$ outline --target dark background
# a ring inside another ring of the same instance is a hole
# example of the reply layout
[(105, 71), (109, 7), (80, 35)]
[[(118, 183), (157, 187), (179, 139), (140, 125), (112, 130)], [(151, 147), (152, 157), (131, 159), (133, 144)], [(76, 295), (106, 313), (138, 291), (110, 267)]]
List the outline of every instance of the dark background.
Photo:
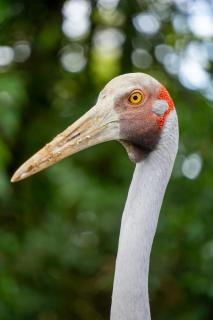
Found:
[(150, 299), (153, 319), (213, 320), (213, 237), (213, 203), (212, 199), (213, 177), (213, 107), (213, 82), (212, 77), (213, 45), (211, 41), (213, 34), (212, 2), (203, 0), (153, 1), (102, 0), (98, 1), (72, 0), (68, 2), (40, 0), (32, 1), (0, 0), (0, 320), (58, 320), (109, 319), (110, 304), (115, 261), (121, 216), (134, 167), (121, 146), (115, 142), (109, 142), (92, 148), (66, 159), (45, 171), (13, 186), (9, 180), (15, 169), (55, 135), (75, 120), (95, 103), (98, 93), (107, 82), (116, 75), (128, 72), (146, 72), (155, 77), (167, 87), (174, 99), (180, 122), (180, 146), (173, 173), (165, 198), (151, 257), (150, 284)]

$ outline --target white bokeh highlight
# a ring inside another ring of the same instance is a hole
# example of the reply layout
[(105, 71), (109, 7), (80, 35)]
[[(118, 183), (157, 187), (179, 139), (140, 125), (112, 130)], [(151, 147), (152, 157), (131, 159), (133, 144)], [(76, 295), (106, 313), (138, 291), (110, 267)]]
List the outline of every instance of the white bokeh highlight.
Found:
[(14, 52), (13, 48), (12, 48), (8, 46), (0, 46), (0, 67), (4, 67), (7, 66), (13, 62), (14, 56)]
[(172, 20), (173, 27), (174, 29), (177, 33), (184, 34), (188, 32), (189, 30), (188, 24), (188, 20), (187, 20), (186, 16), (179, 14), (175, 14)]
[(124, 35), (119, 29), (115, 28), (106, 28), (104, 29), (100, 29), (96, 31), (93, 37), (93, 42), (95, 49), (96, 49), (103, 55), (110, 55), (114, 53), (120, 49), (125, 39)]
[(64, 69), (65, 70), (72, 73), (76, 73), (82, 71), (86, 65), (87, 61), (84, 53), (84, 49), (81, 45), (75, 44), (71, 44), (73, 45), (66, 46), (66, 47), (62, 49), (62, 52), (60, 58), (61, 63)]
[(90, 28), (90, 21), (91, 5), (89, 1), (85, 0), (67, 0), (64, 4), (62, 11), (64, 18), (62, 25), (62, 29), (64, 33), (68, 38), (77, 40), (82, 38), (83, 37), (89, 32)]
[(19, 63), (23, 63), (24, 62), (30, 57), (31, 53), (31, 47), (29, 42), (25, 41), (20, 41), (16, 43), (15, 42), (14, 48), (14, 61)]
[(207, 87), (210, 80), (210, 76), (208, 72), (204, 70), (200, 64), (195, 61), (194, 61), (189, 58), (186, 57), (181, 60), (179, 74), (178, 76), (181, 83), (187, 88), (193, 90), (204, 89)]
[(208, 37), (213, 36), (213, 11), (209, 1), (199, 0), (194, 2), (191, 9), (191, 13), (188, 18), (188, 23), (189, 27), (194, 34), (201, 37)]
[(153, 36), (154, 35), (159, 31), (160, 27), (160, 23), (157, 17), (153, 14), (149, 12), (145, 12), (137, 15), (133, 18), (133, 23), (137, 31), (145, 34), (149, 36)]
[(119, 2), (119, 0), (98, 0), (97, 5), (101, 7), (106, 10), (113, 10), (118, 6)]
[(156, 58), (159, 62), (164, 63), (165, 56), (169, 53), (173, 52), (173, 48), (172, 47), (165, 44), (160, 44), (155, 47), (155, 52), (154, 50), (155, 56)]
[(202, 159), (199, 154), (195, 153), (193, 153), (185, 158), (182, 164), (182, 174), (187, 178), (193, 180), (191, 179), (196, 179), (199, 175), (201, 171), (202, 167)]
[(150, 67), (152, 63), (152, 57), (146, 50), (139, 48), (138, 48), (134, 50), (131, 56), (132, 62), (134, 65), (135, 66), (140, 69), (146, 69)]
[[(179, 32), (187, 31), (187, 28), (189, 28), (191, 32), (195, 35), (199, 37), (211, 37), (213, 34), (213, 13), (211, 1), (203, 0), (172, 0), (181, 13), (178, 18), (174, 17), (173, 26), (176, 31)], [(185, 21), (185, 16), (187, 19), (187, 27)], [(181, 22), (183, 23), (181, 26)]]

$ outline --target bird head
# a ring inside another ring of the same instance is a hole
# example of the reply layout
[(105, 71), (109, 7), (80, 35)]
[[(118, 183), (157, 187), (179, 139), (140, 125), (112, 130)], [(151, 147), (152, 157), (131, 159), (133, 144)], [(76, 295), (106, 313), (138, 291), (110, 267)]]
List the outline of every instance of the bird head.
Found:
[(42, 170), (70, 155), (78, 152), (89, 147), (106, 141), (117, 140), (121, 142), (126, 149), (130, 159), (135, 162), (141, 161), (143, 157), (156, 148), (163, 128), (168, 115), (174, 108), (173, 102), (167, 90), (156, 80), (147, 74), (139, 73), (131, 73), (119, 76), (111, 80), (100, 93), (96, 104), (92, 108), (73, 124), (66, 129), (24, 163), (14, 174), (11, 180), (13, 182), (21, 180)]

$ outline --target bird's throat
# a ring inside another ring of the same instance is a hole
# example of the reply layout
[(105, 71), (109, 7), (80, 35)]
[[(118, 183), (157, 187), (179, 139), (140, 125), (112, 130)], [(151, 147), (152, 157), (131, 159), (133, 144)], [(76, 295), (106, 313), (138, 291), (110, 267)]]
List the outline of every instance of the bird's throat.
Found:
[(144, 158), (147, 153), (139, 146), (135, 145), (134, 144), (129, 142), (125, 140), (120, 140), (121, 143), (124, 147), (125, 148), (129, 158), (132, 162), (136, 163), (140, 162)]

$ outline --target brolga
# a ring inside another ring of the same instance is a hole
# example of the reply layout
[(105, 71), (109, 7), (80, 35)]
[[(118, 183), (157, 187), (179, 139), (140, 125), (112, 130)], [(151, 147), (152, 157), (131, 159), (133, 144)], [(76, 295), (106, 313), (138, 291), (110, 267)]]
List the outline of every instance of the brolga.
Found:
[(149, 75), (141, 73), (131, 73), (119, 76), (111, 80), (100, 93), (96, 104), (78, 120), (57, 136), (28, 160), (16, 171), (11, 180), (13, 182), (23, 179), (42, 170), (68, 156), (99, 143), (111, 140), (116, 140), (122, 143), (126, 150), (129, 157), (135, 164), (135, 168), (127, 199), (122, 217), (113, 288), (110, 320), (151, 320), (149, 301), (148, 287), (149, 265), (151, 249), (158, 221), (160, 210), (167, 185), (170, 178), (178, 147), (178, 121), (173, 101), (165, 87)]

